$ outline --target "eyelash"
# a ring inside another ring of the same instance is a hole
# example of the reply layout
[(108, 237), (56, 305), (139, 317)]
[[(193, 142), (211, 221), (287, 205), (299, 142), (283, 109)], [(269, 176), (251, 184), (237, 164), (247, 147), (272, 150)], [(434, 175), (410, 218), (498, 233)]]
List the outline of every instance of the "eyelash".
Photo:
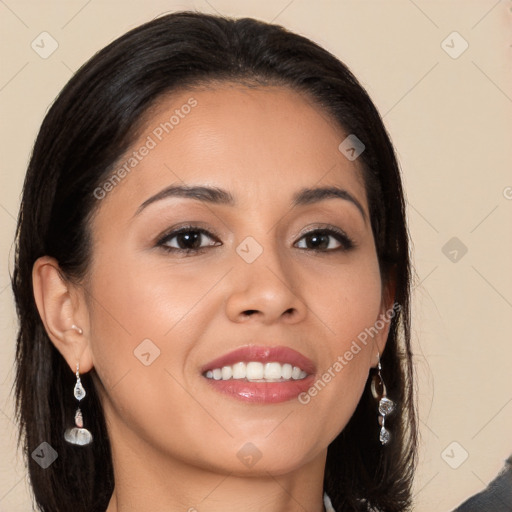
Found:
[[(187, 225), (163, 235), (155, 245), (170, 253), (195, 254), (201, 253), (209, 247), (213, 247), (216, 245), (211, 245), (195, 249), (191, 248), (185, 249), (169, 246), (165, 243), (180, 235), (193, 232), (218, 240), (218, 238), (208, 231), (202, 228), (191, 225)], [(342, 246), (334, 249), (315, 249), (299, 248), (302, 250), (307, 250), (320, 253), (346, 252), (355, 248), (356, 246), (355, 242), (348, 237), (346, 233), (339, 229), (330, 227), (331, 228), (316, 228), (301, 235), (300, 240), (306, 237), (318, 234), (329, 235), (335, 238)]]

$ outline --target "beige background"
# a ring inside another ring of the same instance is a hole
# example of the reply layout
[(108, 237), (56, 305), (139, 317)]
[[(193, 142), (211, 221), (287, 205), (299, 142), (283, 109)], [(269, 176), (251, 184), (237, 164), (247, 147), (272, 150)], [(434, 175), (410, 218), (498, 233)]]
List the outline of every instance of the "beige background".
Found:
[[(0, 365), (0, 511), (17, 512), (32, 510), (23, 462), (16, 453), (11, 393), (16, 323), (8, 271), (12, 268), (12, 242), (22, 183), (32, 144), (48, 106), (76, 69), (95, 52), (131, 28), (164, 12), (186, 9), (257, 18), (278, 23), (313, 39), (344, 60), (365, 86), (382, 114), (397, 149), (404, 175), (417, 281), (414, 293), (414, 339), (419, 390), (422, 440), (415, 490), (417, 512), (449, 511), (469, 495), (478, 492), (495, 476), (512, 450), (511, 320), (512, 306), (512, 136), (512, 0), (433, 1), (421, 0), (326, 1), (282, 0), (137, 1), (133, 2), (88, 0), (46, 1), (0, 0), (1, 54), (0, 99), (1, 112), (0, 271), (1, 330)], [(30, 46), (44, 30), (58, 42), (58, 49), (44, 60)], [(455, 247), (442, 248), (454, 236), (468, 249), (465, 255)], [(469, 46), (461, 55), (465, 40)]]

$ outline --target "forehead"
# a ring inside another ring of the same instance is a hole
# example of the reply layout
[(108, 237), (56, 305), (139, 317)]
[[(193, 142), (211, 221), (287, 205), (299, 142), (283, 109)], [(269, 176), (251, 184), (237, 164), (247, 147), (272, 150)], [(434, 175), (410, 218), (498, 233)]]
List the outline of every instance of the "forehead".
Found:
[(358, 161), (349, 161), (338, 148), (348, 134), (319, 105), (306, 95), (285, 87), (267, 86), (250, 87), (243, 85), (226, 83), (213, 87), (193, 88), (171, 94), (159, 100), (146, 115), (137, 139), (117, 163), (112, 172), (124, 175), (111, 189), (100, 207), (127, 215), (135, 210), (147, 197), (172, 184), (196, 184), (211, 185), (230, 190), (240, 205), (248, 205), (256, 200), (262, 208), (275, 206), (301, 188), (322, 185), (341, 185), (356, 197), (366, 207), (362, 169)]

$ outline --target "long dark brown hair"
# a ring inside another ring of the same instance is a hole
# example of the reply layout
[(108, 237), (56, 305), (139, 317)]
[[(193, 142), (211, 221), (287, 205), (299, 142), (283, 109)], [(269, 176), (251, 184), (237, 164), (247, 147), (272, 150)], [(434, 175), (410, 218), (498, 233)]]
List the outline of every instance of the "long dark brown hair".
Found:
[[(163, 16), (130, 31), (93, 56), (69, 81), (50, 108), (37, 136), (25, 179), (16, 235), (15, 263), (12, 283), (20, 325), (17, 340), (15, 393), (19, 431), (37, 507), (44, 512), (78, 512), (105, 511), (112, 493), (114, 482), (110, 443), (101, 404), (90, 373), (81, 376), (88, 395), (82, 406), (95, 440), (91, 445), (77, 448), (64, 442), (63, 432), (73, 421), (75, 402), (71, 392), (75, 377), (45, 331), (34, 300), (32, 285), (32, 268), (37, 258), (46, 254), (56, 258), (66, 279), (77, 283), (86, 276), (91, 256), (90, 219), (99, 203), (92, 192), (110, 175), (116, 162), (134, 141), (139, 124), (148, 110), (163, 95), (190, 86), (221, 81), (284, 86), (307, 95), (348, 134), (355, 134), (366, 146), (360, 157), (382, 280), (395, 282), (395, 300), (401, 307), (393, 318), (381, 366), (389, 395), (399, 408), (386, 422), (394, 437), (387, 447), (379, 443), (376, 402), (371, 394), (369, 381), (349, 423), (328, 448), (324, 486), (338, 512), (346, 510), (401, 512), (410, 509), (412, 480), (415, 466), (417, 433), (410, 340), (410, 263), (404, 199), (399, 169), (392, 144), (378, 113), (363, 87), (341, 61), (310, 40), (281, 27), (248, 18), (234, 19), (191, 12), (179, 12)], [(46, 470), (37, 465), (30, 455), (45, 440), (59, 455)]]

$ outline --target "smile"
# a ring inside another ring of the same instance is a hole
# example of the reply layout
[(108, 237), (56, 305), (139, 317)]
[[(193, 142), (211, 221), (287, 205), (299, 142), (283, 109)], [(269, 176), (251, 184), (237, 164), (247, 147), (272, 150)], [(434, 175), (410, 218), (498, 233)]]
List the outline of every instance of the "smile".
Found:
[(206, 378), (225, 381), (235, 379), (244, 379), (250, 382), (285, 382), (291, 380), (300, 380), (305, 378), (308, 374), (298, 366), (294, 366), (289, 363), (270, 362), (266, 363), (255, 361), (249, 362), (239, 362), (235, 364), (209, 370), (205, 374)]
[(213, 390), (231, 398), (251, 403), (268, 404), (283, 402), (295, 399), (312, 384), (316, 370), (314, 363), (296, 350), (283, 346), (274, 347), (249, 345), (242, 347), (224, 355), (208, 363), (201, 368), (201, 374)]

